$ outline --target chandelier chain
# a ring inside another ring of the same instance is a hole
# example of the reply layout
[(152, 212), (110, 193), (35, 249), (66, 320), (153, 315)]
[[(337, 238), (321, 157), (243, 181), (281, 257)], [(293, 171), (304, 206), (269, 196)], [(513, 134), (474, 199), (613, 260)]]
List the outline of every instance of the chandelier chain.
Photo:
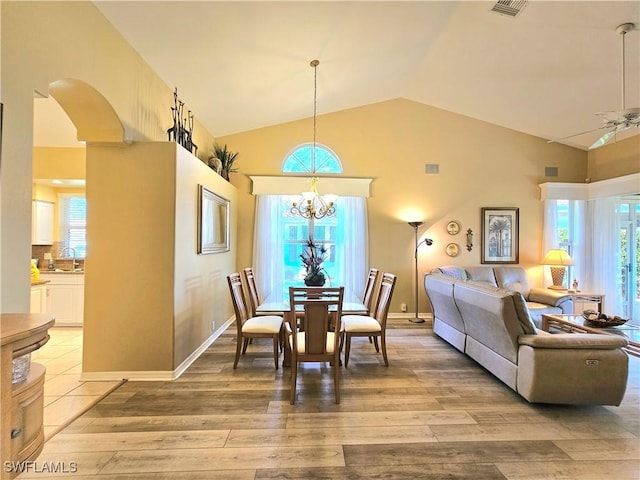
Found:
[(312, 160), (312, 165), (314, 174), (316, 170), (316, 137), (317, 115), (317, 67), (319, 63), (318, 59), (310, 62), (314, 69), (314, 88), (313, 111), (313, 137)]
[(300, 200), (292, 202), (291, 213), (307, 219), (320, 219), (326, 216), (331, 216), (335, 214), (335, 195), (327, 195), (324, 197), (318, 194), (317, 185), (319, 179), (316, 175), (316, 148), (317, 142), (316, 138), (317, 116), (317, 67), (319, 64), (319, 60), (312, 60), (309, 65), (314, 68), (314, 85), (313, 108), (313, 142), (311, 156), (311, 160), (312, 174), (310, 191), (302, 193)]

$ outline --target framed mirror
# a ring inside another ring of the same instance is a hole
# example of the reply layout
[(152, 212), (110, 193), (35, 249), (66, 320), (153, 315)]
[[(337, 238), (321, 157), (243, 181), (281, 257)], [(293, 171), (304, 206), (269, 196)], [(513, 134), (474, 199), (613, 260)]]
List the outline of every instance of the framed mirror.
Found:
[(229, 225), (230, 201), (209, 190), (202, 185), (198, 185), (198, 239), (197, 254), (207, 254), (224, 252), (229, 251), (230, 247), (229, 230)]

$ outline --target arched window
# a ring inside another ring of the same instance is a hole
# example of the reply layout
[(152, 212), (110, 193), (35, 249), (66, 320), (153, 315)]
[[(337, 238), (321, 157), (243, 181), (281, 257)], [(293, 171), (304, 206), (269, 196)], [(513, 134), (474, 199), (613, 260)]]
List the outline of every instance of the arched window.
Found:
[(338, 174), (342, 173), (342, 165), (336, 154), (329, 148), (323, 145), (315, 143), (315, 160), (313, 154), (314, 143), (307, 143), (298, 146), (291, 151), (285, 158), (282, 165), (282, 173), (310, 173), (333, 174)]

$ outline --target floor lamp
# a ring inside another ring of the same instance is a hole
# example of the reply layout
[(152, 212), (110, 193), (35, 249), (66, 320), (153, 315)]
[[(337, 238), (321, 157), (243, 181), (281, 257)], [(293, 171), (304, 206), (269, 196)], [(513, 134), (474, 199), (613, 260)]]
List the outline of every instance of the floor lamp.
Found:
[(424, 243), (429, 246), (433, 243), (432, 239), (426, 238), (419, 242), (418, 239), (418, 228), (424, 223), (420, 221), (413, 221), (407, 223), (414, 228), (415, 243), (414, 260), (414, 267), (415, 281), (414, 285), (415, 301), (415, 317), (409, 319), (410, 322), (417, 323), (424, 323), (426, 320), (419, 318), (418, 295), (418, 250), (420, 245)]

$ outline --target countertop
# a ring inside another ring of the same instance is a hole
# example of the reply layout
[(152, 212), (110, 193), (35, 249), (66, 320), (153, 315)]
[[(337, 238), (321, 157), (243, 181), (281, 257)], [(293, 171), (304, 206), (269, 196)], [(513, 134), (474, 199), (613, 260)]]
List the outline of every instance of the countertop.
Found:
[(31, 286), (43, 285), (44, 284), (50, 283), (50, 280), (45, 280), (39, 279), (41, 280), (33, 281), (32, 279), (31, 284)]
[(39, 271), (41, 275), (44, 274), (74, 274), (78, 275), (79, 274), (83, 275), (84, 274), (84, 270), (63, 270), (59, 269), (55, 270), (41, 269)]

